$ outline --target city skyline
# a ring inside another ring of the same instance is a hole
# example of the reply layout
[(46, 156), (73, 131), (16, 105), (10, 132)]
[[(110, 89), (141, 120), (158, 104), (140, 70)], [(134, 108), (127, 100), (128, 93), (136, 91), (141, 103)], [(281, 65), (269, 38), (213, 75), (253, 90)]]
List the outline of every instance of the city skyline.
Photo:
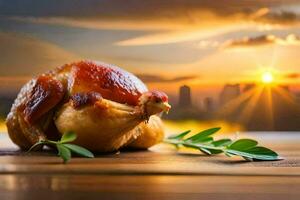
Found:
[(252, 131), (285, 131), (283, 130), (295, 131), (300, 129), (299, 118), (300, 120), (300, 93), (292, 93), (290, 90), (288, 85), (270, 85), (270, 78), (265, 85), (249, 84), (244, 85), (238, 84), (225, 84), (217, 99), (214, 99), (210, 97), (203, 97), (200, 105), (198, 105), (190, 99), (193, 95), (191, 88), (185, 84), (179, 88), (178, 103), (173, 106), (173, 111), (165, 118), (175, 120), (192, 120), (211, 121), (220, 120), (241, 125), (245, 130)]

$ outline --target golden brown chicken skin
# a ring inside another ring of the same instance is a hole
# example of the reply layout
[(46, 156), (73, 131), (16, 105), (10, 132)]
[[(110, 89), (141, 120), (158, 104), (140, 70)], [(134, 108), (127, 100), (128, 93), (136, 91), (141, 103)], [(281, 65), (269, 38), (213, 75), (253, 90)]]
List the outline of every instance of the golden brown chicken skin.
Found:
[(147, 148), (161, 141), (163, 137), (163, 128), (161, 120), (156, 114), (163, 112), (167, 112), (170, 108), (167, 95), (165, 93), (157, 91), (149, 91), (142, 81), (130, 73), (115, 66), (100, 62), (90, 61), (81, 61), (62, 66), (51, 71), (34, 78), (24, 85), (17, 97), (6, 120), (9, 135), (13, 142), (17, 144), (21, 149), (29, 149), (33, 144), (42, 139), (49, 138), (47, 139), (58, 140), (64, 132), (72, 131), (77, 134), (77, 138), (74, 143), (81, 145), (93, 151), (97, 151), (104, 152), (117, 150), (125, 146), (129, 146), (135, 148)]

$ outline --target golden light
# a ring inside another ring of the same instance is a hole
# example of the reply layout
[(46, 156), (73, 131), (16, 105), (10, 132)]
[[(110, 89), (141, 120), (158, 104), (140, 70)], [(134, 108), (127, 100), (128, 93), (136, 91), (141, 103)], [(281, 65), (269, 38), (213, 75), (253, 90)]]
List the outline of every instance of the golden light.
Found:
[(270, 71), (267, 71), (263, 72), (263, 73), (261, 77), (263, 83), (268, 84), (272, 83), (274, 79), (273, 75)]

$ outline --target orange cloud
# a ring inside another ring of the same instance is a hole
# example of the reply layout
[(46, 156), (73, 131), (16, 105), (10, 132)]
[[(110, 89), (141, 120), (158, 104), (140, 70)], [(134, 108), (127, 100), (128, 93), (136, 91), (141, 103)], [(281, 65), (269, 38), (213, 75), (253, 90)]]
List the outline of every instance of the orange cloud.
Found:
[[(231, 1), (229, 6), (224, 6), (225, 2), (212, 3), (207, 1), (199, 3), (195, 2), (183, 5), (169, 1), (163, 3), (169, 6), (164, 6), (159, 3), (154, 3), (150, 5), (140, 5), (137, 1), (133, 4), (131, 9), (137, 8), (141, 12), (129, 12), (114, 10), (114, 6), (110, 7), (111, 11), (111, 15), (106, 15), (99, 13), (92, 13), (82, 15), (66, 15), (34, 16), (19, 16), (15, 15), (7, 16), (8, 19), (24, 22), (55, 25), (93, 29), (128, 30), (132, 30), (153, 31), (140, 36), (126, 39), (116, 42), (115, 45), (126, 46), (154, 45), (206, 39), (212, 37), (232, 32), (250, 29), (259, 30), (263, 29), (284, 28), (287, 26), (295, 26), (300, 24), (299, 16), (296, 13), (284, 11), (274, 11), (267, 7), (273, 5), (280, 5), (280, 2), (268, 2), (258, 1), (251, 3), (242, 3), (239, 1)], [(155, 14), (150, 10), (156, 10)]]
[(156, 75), (142, 74), (138, 74), (137, 76), (143, 81), (146, 83), (171, 83), (175, 82), (186, 81), (193, 80), (198, 78), (198, 76), (191, 75), (189, 76), (179, 76), (172, 78), (168, 78), (161, 76)]
[(292, 79), (296, 79), (300, 78), (300, 73), (288, 73), (290, 74), (286, 74), (285, 77), (285, 78)]
[(0, 50), (1, 54), (0, 59), (0, 74), (3, 76), (17, 75), (18, 76), (32, 76), (37, 73), (42, 73), (50, 69), (81, 58), (68, 51), (56, 45), (46, 41), (40, 40), (36, 38), (30, 36), (8, 32), (0, 32)]
[(189, 26), (185, 29), (173, 31), (167, 31), (150, 34), (121, 41), (120, 41), (115, 44), (122, 46), (129, 46), (148, 45), (161, 44), (172, 43), (196, 40), (204, 39), (222, 35), (227, 33), (250, 29), (254, 30), (277, 29), (282, 29), (293, 26), (300, 26), (300, 17), (296, 14), (292, 12), (288, 12), (284, 11), (280, 12), (273, 12), (268, 8), (262, 8), (250, 13), (246, 13), (238, 12), (221, 18), (221, 17), (217, 15), (212, 15), (202, 16), (200, 17), (206, 19), (211, 23), (207, 24), (196, 23), (194, 24), (188, 24)]
[(273, 44), (284, 45), (300, 45), (300, 38), (297, 36), (293, 34), (290, 34), (285, 37), (280, 37), (273, 35), (263, 35), (255, 37), (246, 37), (242, 39), (232, 40), (227, 41), (221, 46), (224, 48), (244, 48), (256, 46), (267, 45)]
[(298, 14), (297, 14), (293, 12), (286, 11), (282, 10), (284, 11), (270, 12), (270, 11), (266, 13), (260, 17), (256, 18), (256, 19), (258, 22), (275, 24), (288, 25), (295, 24), (299, 24), (300, 19)]

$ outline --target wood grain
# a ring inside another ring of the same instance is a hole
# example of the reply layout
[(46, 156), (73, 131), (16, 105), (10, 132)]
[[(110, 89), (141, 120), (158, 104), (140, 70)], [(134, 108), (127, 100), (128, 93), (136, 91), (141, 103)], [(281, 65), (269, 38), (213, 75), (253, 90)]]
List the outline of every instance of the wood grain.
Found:
[(296, 177), (274, 177), (254, 176), (181, 176), (172, 176), (160, 175), (148, 176), (126, 175), (124, 176), (114, 175), (22, 175), (1, 175), (0, 194), (0, 199), (97, 199), (143, 199), (147, 200), (160, 199), (219, 199), (243, 199), (247, 200), (260, 199), (266, 200), (271, 199), (299, 199), (300, 179)]
[(7, 136), (2, 136), (0, 144), (8, 144), (0, 150), (0, 199), (93, 199), (215, 199), (273, 199), (299, 199), (300, 191), (300, 150), (298, 137), (293, 137), (289, 140), (277, 140), (278, 136), (274, 135), (268, 139), (259, 138), (260, 141), (280, 153), (285, 159), (280, 161), (268, 162), (246, 162), (239, 158), (229, 158), (221, 155), (210, 157), (194, 152), (184, 150), (179, 152), (167, 145), (159, 145), (148, 151), (122, 151), (121, 153), (103, 154), (96, 155), (95, 159), (79, 158), (74, 158), (66, 165), (62, 164), (60, 159), (51, 152), (36, 152), (28, 154), (20, 151), (8, 142)]

